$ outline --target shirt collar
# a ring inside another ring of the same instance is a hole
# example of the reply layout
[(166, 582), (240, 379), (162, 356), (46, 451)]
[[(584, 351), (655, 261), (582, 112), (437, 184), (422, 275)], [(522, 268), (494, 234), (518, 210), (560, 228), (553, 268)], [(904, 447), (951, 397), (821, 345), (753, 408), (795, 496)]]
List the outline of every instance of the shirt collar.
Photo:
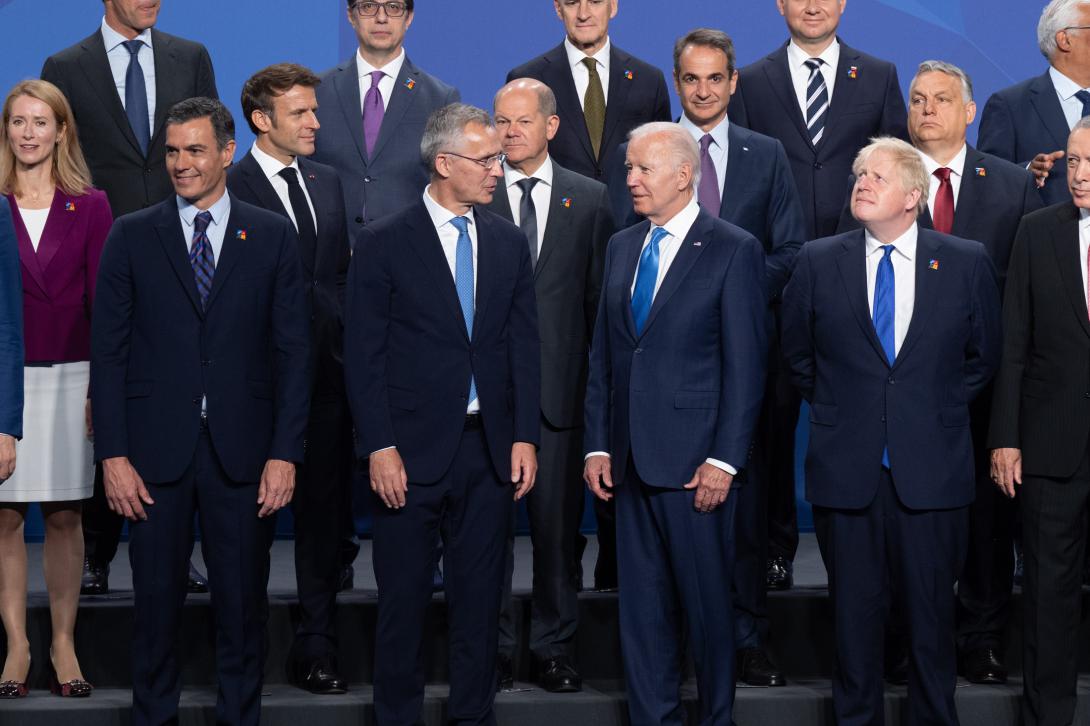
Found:
[[(714, 141), (721, 149), (726, 149), (728, 144), (729, 119), (725, 116), (721, 122), (714, 127), (709, 133)], [(693, 138), (699, 143), (705, 132), (697, 126), (687, 116), (682, 115), (679, 124), (692, 134)]]
[(381, 70), (387, 76), (396, 80), (403, 65), (406, 55), (403, 47), (397, 57), (381, 68), (376, 68), (363, 58), (362, 54), (357, 49), (356, 65), (357, 63), (358, 77), (363, 78), (369, 76), (371, 72)]
[[(229, 216), (230, 210), (230, 196), (225, 190), (222, 196), (208, 210), (212, 216), (212, 225), (218, 226), (224, 224)], [(192, 227), (196, 216), (202, 211), (181, 197), (175, 196), (180, 216), (184, 224), (188, 227)]]
[[(917, 245), (918, 233), (918, 227), (915, 221), (909, 229), (891, 243), (895, 247), (895, 251), (906, 257), (910, 261), (914, 259)], [(871, 234), (869, 230), (865, 232), (867, 255), (868, 257), (876, 253), (881, 254), (884, 244)]]
[[(129, 40), (109, 26), (104, 16), (101, 25), (101, 31), (103, 38), (105, 48), (107, 53), (111, 52), (119, 45)], [(133, 39), (140, 40), (150, 48), (152, 48), (152, 36), (151, 29), (149, 28), (143, 31)]]
[[(564, 45), (569, 64), (573, 68), (582, 63), (583, 59), (588, 57), (584, 52), (573, 45), (569, 39), (565, 36)], [(600, 50), (591, 56), (604, 68), (608, 68), (611, 46), (610, 40), (607, 35), (606, 42)]]
[(1079, 226), (1083, 229), (1090, 228), (1090, 210), (1083, 208), (1078, 208), (1079, 214), (1080, 215), (1079, 222)]
[[(683, 241), (688, 234), (692, 226), (695, 222), (700, 211), (695, 193), (688, 204), (672, 218), (662, 225), (670, 235), (680, 241)], [(652, 225), (652, 230), (657, 225)]]
[(838, 39), (834, 38), (833, 42), (818, 56), (812, 56), (799, 46), (798, 46), (792, 38), (787, 47), (787, 52), (791, 66), (801, 68), (809, 73), (809, 69), (805, 67), (805, 61), (813, 57), (820, 58), (828, 68), (835, 70), (838, 64), (840, 52), (840, 45)]
[(296, 172), (301, 174), (299, 168), (298, 159), (294, 158), (291, 164), (286, 165), (281, 162), (262, 150), (255, 141), (251, 148), (251, 153), (254, 158), (267, 178), (271, 179), (276, 176), (285, 168), (294, 168)]
[(953, 175), (963, 176), (967, 153), (967, 147), (964, 143), (956, 156), (946, 165), (942, 165), (922, 151), (919, 152), (928, 174), (933, 175), (936, 170), (944, 166), (948, 167)]
[[(547, 156), (543, 164), (531, 175), (545, 185), (551, 187), (553, 183), (553, 165), (551, 157)], [(520, 181), (529, 177), (505, 163), (504, 168), (505, 186), (509, 188)]]
[(1049, 73), (1054, 87), (1062, 100), (1067, 101), (1074, 97), (1076, 93), (1084, 89), (1079, 86), (1071, 79), (1059, 71), (1054, 67), (1050, 66)]
[(459, 215), (445, 208), (434, 199), (430, 193), (430, 183), (425, 189), (423, 195), (423, 200), (433, 224), (437, 230), (451, 222), (455, 217), (462, 216), (468, 219), (470, 226), (474, 225), (475, 221), (472, 208), (464, 214)]

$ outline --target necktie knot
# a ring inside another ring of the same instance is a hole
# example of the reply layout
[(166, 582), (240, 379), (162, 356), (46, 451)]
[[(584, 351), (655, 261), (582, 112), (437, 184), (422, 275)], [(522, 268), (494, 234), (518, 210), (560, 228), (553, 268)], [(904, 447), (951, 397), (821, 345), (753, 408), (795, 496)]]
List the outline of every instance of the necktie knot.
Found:
[(194, 225), (195, 229), (194, 236), (199, 236), (205, 234), (212, 221), (212, 214), (208, 211), (204, 211), (197, 214), (194, 220)]
[(370, 72), (372, 87), (377, 87), (386, 74), (381, 70), (377, 70)]
[(532, 177), (519, 180), (516, 183), (524, 195), (530, 194), (540, 179)]
[(824, 62), (821, 58), (809, 58), (803, 64), (810, 70), (811, 74), (819, 71)]
[(468, 218), (462, 216), (458, 216), (451, 219), (450, 223), (457, 229), (460, 234), (468, 234), (468, 225), (469, 221)]
[(290, 186), (298, 184), (298, 175), (296, 169), (292, 167), (285, 167), (278, 173)]
[(590, 74), (594, 76), (598, 76), (598, 71), (597, 60), (592, 57), (586, 57), (581, 60), (581, 62), (587, 69)]
[(141, 40), (137, 39), (124, 41), (123, 44), (132, 56), (136, 56), (145, 43)]
[(949, 182), (950, 177), (952, 170), (947, 167), (940, 167), (933, 172), (933, 175), (938, 178), (941, 182), (945, 183)]
[(714, 141), (710, 134), (705, 134), (700, 140), (699, 144), (701, 152), (705, 154), (709, 151), (711, 145)]
[(662, 239), (669, 235), (669, 232), (663, 227), (655, 227), (651, 234), (650, 245), (654, 247), (657, 252), (658, 246)]
[(882, 245), (884, 260), (889, 260), (893, 251), (896, 249), (894, 245)]

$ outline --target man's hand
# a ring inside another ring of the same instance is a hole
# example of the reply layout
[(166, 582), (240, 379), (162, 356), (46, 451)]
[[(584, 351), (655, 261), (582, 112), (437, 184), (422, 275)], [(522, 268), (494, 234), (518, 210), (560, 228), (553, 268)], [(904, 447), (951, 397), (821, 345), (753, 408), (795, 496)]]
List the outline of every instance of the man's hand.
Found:
[(1029, 165), (1029, 170), (1033, 173), (1038, 189), (1043, 188), (1048, 177), (1056, 161), (1064, 157), (1066, 151), (1060, 150), (1049, 153), (1041, 153), (1036, 155)]
[(694, 508), (701, 513), (710, 513), (719, 506), (727, 499), (733, 480), (733, 475), (709, 463), (704, 463), (696, 471), (691, 481), (683, 486), (687, 490), (696, 489)]
[(590, 456), (586, 461), (583, 477), (592, 493), (602, 501), (609, 501), (613, 496), (611, 491), (614, 485), (612, 480), (611, 463), (610, 457), (601, 455)]
[(143, 505), (152, 506), (154, 502), (139, 475), (126, 457), (115, 457), (103, 460), (103, 478), (105, 494), (110, 510), (132, 521), (142, 521), (148, 519)]
[(995, 483), (1008, 498), (1015, 498), (1015, 485), (1022, 485), (1022, 457), (1021, 450), (1017, 448), (998, 448), (991, 451), (991, 477)]
[(513, 500), (517, 501), (527, 494), (535, 485), (537, 469), (536, 449), (534, 445), (522, 442), (515, 442), (512, 447), (511, 458), (511, 482), (517, 485)]
[(407, 493), (407, 475), (401, 458), (396, 448), (391, 448), (372, 453), (369, 459), (369, 468), (371, 488), (382, 500), (388, 508), (399, 509), (405, 505)]
[(91, 398), (87, 398), (85, 405), (85, 433), (88, 440), (93, 440), (94, 433), (91, 402)]
[(0, 434), (0, 483), (11, 477), (14, 472), (16, 463), (16, 442), (14, 437), (4, 434)]
[(264, 518), (274, 514), (289, 503), (293, 495), (295, 484), (296, 468), (294, 463), (282, 460), (271, 459), (266, 462), (260, 481), (257, 502), (261, 507), (258, 513), (259, 518)]

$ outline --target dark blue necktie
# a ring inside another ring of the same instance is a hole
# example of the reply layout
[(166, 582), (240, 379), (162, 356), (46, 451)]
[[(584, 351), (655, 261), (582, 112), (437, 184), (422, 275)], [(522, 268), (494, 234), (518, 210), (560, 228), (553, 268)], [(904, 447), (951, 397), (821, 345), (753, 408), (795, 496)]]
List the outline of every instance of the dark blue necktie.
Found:
[(143, 71), (137, 55), (144, 44), (140, 39), (123, 42), (130, 54), (130, 61), (126, 72), (125, 99), (126, 114), (128, 118), (136, 139), (146, 157), (150, 141), (150, 127), (149, 110), (146, 85)]
[[(464, 217), (456, 217), (451, 220), (451, 224), (457, 229), (459, 234), (456, 249), (455, 280), (456, 288), (468, 335), (472, 339), (474, 320), (474, 275), (471, 239), (468, 234), (468, 219)], [(474, 379), (471, 373), (469, 396), (468, 401), (472, 402), (478, 398)]]
[(1082, 109), (1081, 116), (1084, 117), (1090, 115), (1090, 92), (1085, 90), (1076, 91), (1075, 97), (1082, 103)]
[(813, 146), (818, 145), (823, 136), (825, 119), (829, 106), (829, 96), (824, 77), (820, 70), (823, 62), (820, 58), (811, 58), (804, 62), (810, 71), (807, 87), (806, 110), (806, 124)]
[[(895, 342), (895, 274), (890, 256), (895, 249), (893, 245), (883, 245), (883, 258), (879, 262), (875, 284), (872, 316), (877, 335), (891, 367), (896, 357)], [(888, 448), (883, 449), (882, 463), (886, 468), (890, 467)]]
[(669, 234), (665, 228), (657, 227), (652, 231), (649, 244), (645, 247), (641, 255), (631, 301), (631, 307), (637, 335), (642, 334), (643, 328), (652, 306), (655, 285), (658, 275), (660, 259), (659, 242)]
[(211, 290), (215, 269), (214, 255), (210, 241), (207, 234), (207, 229), (212, 220), (211, 212), (203, 211), (198, 214), (194, 220), (194, 234), (190, 251), (189, 257), (194, 273), (197, 288), (203, 309), (206, 305)]

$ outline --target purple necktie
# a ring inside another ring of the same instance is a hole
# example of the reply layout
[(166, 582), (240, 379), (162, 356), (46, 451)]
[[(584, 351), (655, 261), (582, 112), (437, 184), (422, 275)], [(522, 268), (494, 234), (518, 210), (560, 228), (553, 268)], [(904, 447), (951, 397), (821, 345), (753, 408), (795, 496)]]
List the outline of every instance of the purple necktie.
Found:
[(372, 155), (375, 144), (378, 138), (384, 115), (384, 106), (379, 84), (385, 73), (379, 69), (370, 73), (372, 83), (365, 96), (363, 104), (363, 119), (365, 144), (368, 157)]
[(716, 170), (709, 153), (709, 148), (713, 140), (710, 134), (705, 134), (700, 140), (701, 176), (698, 189), (698, 201), (705, 210), (714, 216), (718, 216), (721, 205), (721, 198)]

